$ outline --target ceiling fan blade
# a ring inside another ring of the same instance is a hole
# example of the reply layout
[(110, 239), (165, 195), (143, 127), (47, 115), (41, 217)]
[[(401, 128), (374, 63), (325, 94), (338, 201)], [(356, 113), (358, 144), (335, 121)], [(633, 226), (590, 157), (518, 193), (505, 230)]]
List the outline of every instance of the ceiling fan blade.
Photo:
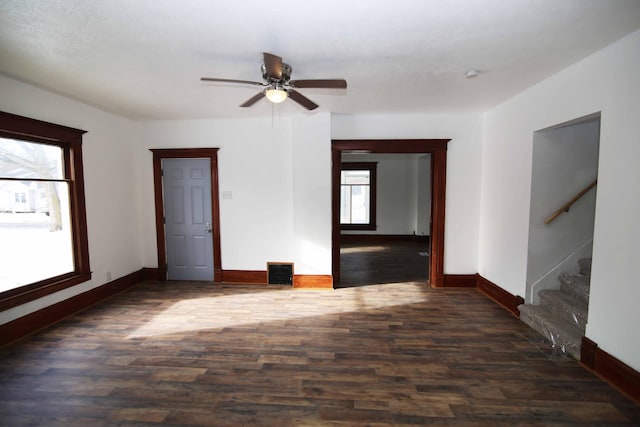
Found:
[(231, 79), (217, 78), (203, 77), (199, 80), (206, 82), (212, 82), (233, 83), (246, 84), (260, 86), (265, 86), (265, 84), (260, 82), (251, 81), (243, 80)]
[(342, 79), (306, 79), (304, 80), (292, 80), (288, 83), (291, 87), (300, 88), (317, 88), (340, 89), (347, 89), (347, 84), (346, 80)]
[(259, 93), (255, 95), (251, 98), (246, 101), (242, 104), (241, 103), (240, 107), (249, 107), (256, 103), (258, 101), (265, 97), (265, 93), (263, 92), (259, 92)]
[(296, 91), (291, 89), (287, 91), (289, 99), (290, 98), (307, 109), (312, 110), (318, 108), (318, 105), (316, 104), (308, 98)]
[(266, 68), (268, 75), (275, 79), (280, 80), (282, 77), (282, 58), (276, 55), (271, 54), (266, 52), (263, 53), (264, 60), (264, 64)]

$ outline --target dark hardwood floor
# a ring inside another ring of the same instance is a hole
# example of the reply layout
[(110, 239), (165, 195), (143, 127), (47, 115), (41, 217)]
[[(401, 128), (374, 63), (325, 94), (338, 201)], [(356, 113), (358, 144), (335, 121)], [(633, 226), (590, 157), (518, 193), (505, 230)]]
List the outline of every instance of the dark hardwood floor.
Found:
[(281, 287), (222, 286), (209, 283), (181, 282), (146, 282), (10, 346), (0, 349), (0, 426), (91, 426), (114, 425), (139, 426), (376, 426), (399, 425), (486, 426), (567, 426), (574, 425), (625, 426), (640, 425), (640, 408), (571, 359), (553, 353), (532, 330), (474, 289), (432, 289), (423, 284), (397, 283), (331, 290), (293, 290)]
[(412, 240), (371, 240), (366, 242), (345, 240), (341, 243), (340, 258), (340, 282), (334, 286), (339, 288), (377, 284), (411, 282), (427, 283), (429, 270), (429, 259), (428, 255), (430, 246), (427, 241), (420, 242)]

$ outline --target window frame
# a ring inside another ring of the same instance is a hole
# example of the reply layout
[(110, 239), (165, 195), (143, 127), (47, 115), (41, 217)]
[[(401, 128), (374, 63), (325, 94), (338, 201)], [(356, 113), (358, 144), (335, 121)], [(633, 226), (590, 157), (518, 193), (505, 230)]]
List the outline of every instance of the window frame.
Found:
[(8, 290), (0, 293), (0, 311), (14, 307), (87, 281), (91, 279), (88, 244), (82, 153), (82, 139), (86, 131), (34, 119), (0, 111), (0, 137), (57, 146), (62, 149), (64, 162), (64, 179), (69, 182), (72, 242), (74, 261), (74, 271)]
[[(370, 178), (369, 189), (369, 223), (365, 224), (348, 224), (340, 223), (340, 230), (376, 230), (377, 226), (376, 217), (377, 206), (376, 202), (377, 182), (377, 162), (341, 162), (340, 168), (340, 172), (350, 170), (368, 170)], [(340, 188), (343, 186), (340, 182)]]

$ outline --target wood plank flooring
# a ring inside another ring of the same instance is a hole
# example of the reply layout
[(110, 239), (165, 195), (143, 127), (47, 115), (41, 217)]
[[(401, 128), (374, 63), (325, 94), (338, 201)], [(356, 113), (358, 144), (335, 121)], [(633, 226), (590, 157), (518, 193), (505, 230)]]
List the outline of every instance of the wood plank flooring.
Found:
[(578, 425), (623, 426), (640, 425), (640, 408), (572, 360), (553, 353), (532, 330), (474, 289), (432, 289), (416, 283), (396, 283), (332, 290), (292, 290), (285, 287), (229, 286), (190, 282), (145, 282), (107, 301), (13, 345), (0, 349), (0, 425), (5, 426), (366, 426), (408, 425), (477, 426), (563, 426)]
[(397, 241), (385, 239), (360, 242), (347, 241), (341, 243), (340, 264), (341, 268), (340, 283), (334, 286), (337, 288), (389, 283), (410, 282), (427, 283), (429, 275), (429, 257), (424, 255), (428, 254), (430, 249), (430, 243), (407, 240), (401, 240)]

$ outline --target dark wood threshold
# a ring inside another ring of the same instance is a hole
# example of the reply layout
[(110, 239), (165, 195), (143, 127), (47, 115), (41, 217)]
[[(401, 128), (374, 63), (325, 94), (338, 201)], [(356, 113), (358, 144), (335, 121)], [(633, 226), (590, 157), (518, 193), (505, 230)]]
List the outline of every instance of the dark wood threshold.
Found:
[(598, 345), (587, 337), (583, 337), (581, 347), (581, 356), (580, 361), (581, 365), (620, 391), (636, 403), (640, 405), (640, 373), (603, 350), (598, 347)]
[(19, 318), (0, 326), (0, 347), (23, 338), (62, 320), (67, 317), (90, 307), (132, 287), (146, 278), (145, 268), (137, 271), (93, 289)]

